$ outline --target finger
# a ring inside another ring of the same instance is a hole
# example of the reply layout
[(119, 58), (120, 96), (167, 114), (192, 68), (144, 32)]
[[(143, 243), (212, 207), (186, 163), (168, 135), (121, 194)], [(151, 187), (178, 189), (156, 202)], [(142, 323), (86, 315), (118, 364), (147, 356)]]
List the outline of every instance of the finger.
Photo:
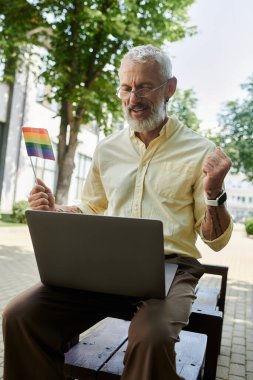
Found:
[(224, 152), (222, 152), (220, 148), (216, 148), (206, 159), (204, 162), (203, 169), (203, 171), (207, 171), (214, 170), (215, 168), (231, 166), (231, 160), (226, 156)]
[(32, 210), (41, 211), (49, 211), (50, 209), (51, 208), (47, 205), (41, 205), (39, 206), (34, 206), (33, 205)]
[(36, 202), (42, 202), (43, 204), (48, 203), (49, 203), (48, 196), (46, 193), (42, 192), (38, 193), (28, 196), (30, 197), (28, 197), (28, 201), (31, 205), (32, 204)]
[(44, 198), (48, 199), (49, 197), (49, 196), (46, 192), (42, 191), (38, 192), (37, 192), (29, 195), (29, 198), (34, 199)]
[(223, 153), (216, 151), (212, 152), (206, 159), (206, 162), (212, 162), (216, 164), (218, 164), (225, 156), (224, 157)]
[(52, 193), (51, 189), (48, 187), (47, 186), (41, 179), (40, 180), (38, 177), (36, 181), (38, 186), (42, 186), (44, 189), (44, 191), (48, 193)]
[(50, 207), (54, 207), (55, 203), (55, 198), (52, 193), (47, 193)]
[(39, 178), (36, 179), (36, 184), (44, 187), (45, 188), (46, 188), (46, 184)]
[(28, 199), (28, 201), (31, 207), (36, 206), (41, 204), (44, 205), (49, 205), (49, 199), (48, 194), (41, 192), (42, 193), (37, 193), (29, 196)]
[(40, 185), (35, 185), (32, 189), (30, 193), (30, 195), (42, 192), (46, 193), (45, 192), (45, 187), (44, 187)]
[(38, 201), (32, 202), (31, 201), (30, 205), (33, 211), (34, 210), (49, 210), (50, 207), (47, 200), (46, 199), (42, 200), (44, 199)]
[(213, 157), (211, 156), (219, 157), (226, 156), (226, 155), (222, 150), (220, 147), (216, 147), (209, 155), (208, 157)]
[(48, 200), (49, 198), (48, 194), (44, 192), (37, 192), (39, 193), (30, 194), (28, 197), (28, 201), (29, 203), (35, 201), (40, 200), (38, 199), (44, 198)]
[(218, 157), (222, 159), (227, 159), (225, 160), (231, 161), (230, 159), (223, 150), (219, 147), (217, 147), (213, 153), (214, 153), (216, 157)]
[(214, 171), (217, 166), (216, 162), (214, 162), (210, 160), (209, 160), (205, 162), (203, 166), (203, 172), (206, 174)]
[(218, 168), (226, 170), (229, 170), (232, 164), (232, 161), (222, 152), (217, 153), (217, 152), (207, 157), (205, 164), (206, 165), (210, 168), (213, 166), (213, 168)]

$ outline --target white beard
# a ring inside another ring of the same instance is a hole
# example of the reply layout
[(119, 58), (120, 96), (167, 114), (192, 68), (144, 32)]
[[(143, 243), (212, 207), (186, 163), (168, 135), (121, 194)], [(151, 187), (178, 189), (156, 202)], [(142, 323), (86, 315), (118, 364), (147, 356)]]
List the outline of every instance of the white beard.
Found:
[(166, 119), (167, 115), (167, 105), (163, 100), (158, 104), (153, 106), (151, 110), (151, 114), (148, 118), (139, 121), (134, 119), (130, 116), (130, 112), (128, 108), (128, 107), (123, 106), (123, 110), (125, 119), (128, 123), (129, 127), (135, 132), (153, 131), (154, 130)]

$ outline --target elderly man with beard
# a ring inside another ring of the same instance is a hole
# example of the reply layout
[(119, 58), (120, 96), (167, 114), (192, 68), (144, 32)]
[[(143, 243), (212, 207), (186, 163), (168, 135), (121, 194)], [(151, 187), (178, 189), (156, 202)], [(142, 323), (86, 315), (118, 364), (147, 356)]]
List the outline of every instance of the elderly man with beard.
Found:
[(97, 294), (74, 290), (66, 290), (51, 288), (38, 284), (12, 301), (5, 310), (3, 321), (5, 348), (4, 380), (17, 380), (21, 378), (28, 380), (63, 380), (64, 344), (71, 338), (107, 316), (131, 319), (128, 344), (124, 360), (123, 380), (177, 380), (183, 378), (176, 374), (174, 346), (183, 327), (187, 324), (194, 298), (194, 289), (203, 272), (202, 266), (198, 261), (200, 254), (195, 245), (197, 234), (215, 251), (224, 247), (229, 240), (232, 230), (232, 222), (224, 204), (226, 197), (223, 185), (224, 179), (231, 166), (229, 158), (209, 141), (180, 123), (175, 116), (168, 116), (167, 106), (176, 89), (176, 78), (172, 76), (170, 59), (165, 52), (150, 45), (134, 47), (123, 58), (119, 72), (120, 86), (117, 93), (122, 102), (127, 128), (110, 136), (99, 143), (95, 152), (92, 165), (84, 187), (82, 201), (78, 207), (56, 206), (51, 190), (41, 181), (32, 189), (29, 199), (32, 209), (38, 210), (78, 212), (125, 217), (158, 219), (163, 222), (165, 260), (178, 264), (178, 270), (169, 293), (164, 300), (135, 300), (125, 297)]

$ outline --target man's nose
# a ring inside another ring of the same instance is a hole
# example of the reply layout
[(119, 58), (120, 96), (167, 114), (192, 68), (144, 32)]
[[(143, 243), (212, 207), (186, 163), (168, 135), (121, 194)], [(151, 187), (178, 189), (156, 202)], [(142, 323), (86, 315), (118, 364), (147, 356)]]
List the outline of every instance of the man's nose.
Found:
[(140, 99), (136, 94), (136, 90), (132, 90), (129, 95), (129, 99), (128, 99), (130, 103), (136, 103), (140, 101)]

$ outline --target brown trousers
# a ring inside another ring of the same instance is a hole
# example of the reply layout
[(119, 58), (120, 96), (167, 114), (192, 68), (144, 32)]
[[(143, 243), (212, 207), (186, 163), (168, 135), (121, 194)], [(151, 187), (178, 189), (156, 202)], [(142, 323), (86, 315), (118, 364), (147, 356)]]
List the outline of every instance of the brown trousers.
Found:
[(129, 340), (124, 362), (125, 366), (121, 380), (178, 380), (183, 378), (176, 374), (175, 367), (175, 355), (174, 346), (182, 329), (188, 322), (192, 304), (195, 298), (194, 289), (203, 272), (203, 266), (193, 259), (175, 257), (167, 260), (171, 262), (178, 263), (179, 267), (168, 296), (162, 300), (155, 299), (141, 300), (135, 298), (107, 295), (68, 289), (47, 287), (41, 284), (36, 285), (12, 300), (6, 308), (3, 315), (4, 361), (4, 380), (63, 380), (64, 356), (66, 349), (66, 343), (72, 338), (107, 316), (132, 320), (129, 330)]

